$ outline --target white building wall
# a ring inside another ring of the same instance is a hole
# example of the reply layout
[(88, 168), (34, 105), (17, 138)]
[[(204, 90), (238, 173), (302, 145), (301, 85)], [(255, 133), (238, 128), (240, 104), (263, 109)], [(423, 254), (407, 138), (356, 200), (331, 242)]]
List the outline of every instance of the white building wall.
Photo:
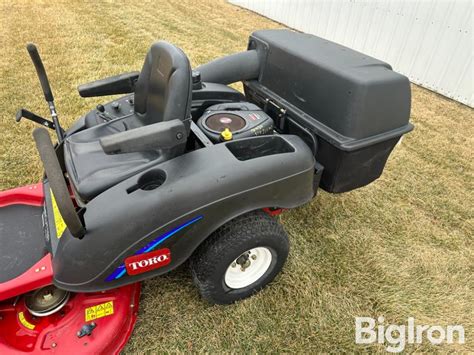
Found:
[(397, 71), (407, 76), (413, 82), (470, 106), (474, 108), (473, 42), (473, 1), (467, 0), (300, 0), (228, 0), (234, 4), (249, 9), (297, 30), (319, 36), (344, 45), (389, 63)]

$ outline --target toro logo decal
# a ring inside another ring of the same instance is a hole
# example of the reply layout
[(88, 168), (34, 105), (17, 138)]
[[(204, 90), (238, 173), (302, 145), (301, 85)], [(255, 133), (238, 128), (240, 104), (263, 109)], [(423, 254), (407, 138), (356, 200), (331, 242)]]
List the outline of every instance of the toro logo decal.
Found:
[(171, 262), (171, 254), (170, 249), (166, 248), (138, 255), (131, 256), (125, 259), (125, 265), (128, 275), (135, 275), (159, 268), (163, 267), (167, 265)]

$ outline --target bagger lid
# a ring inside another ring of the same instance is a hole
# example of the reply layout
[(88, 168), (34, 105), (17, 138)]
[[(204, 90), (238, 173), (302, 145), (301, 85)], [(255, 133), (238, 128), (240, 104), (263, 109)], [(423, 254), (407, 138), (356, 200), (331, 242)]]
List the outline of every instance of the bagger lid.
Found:
[(249, 38), (249, 49), (257, 49), (261, 65), (258, 81), (246, 82), (247, 86), (277, 101), (290, 110), (302, 112), (303, 123), (319, 135), (327, 138), (344, 148), (356, 148), (357, 144), (374, 138), (378, 141), (406, 133), (413, 128), (409, 122), (411, 93), (408, 78), (393, 71), (391, 65), (330, 41), (311, 35), (284, 30), (264, 30), (254, 32)]

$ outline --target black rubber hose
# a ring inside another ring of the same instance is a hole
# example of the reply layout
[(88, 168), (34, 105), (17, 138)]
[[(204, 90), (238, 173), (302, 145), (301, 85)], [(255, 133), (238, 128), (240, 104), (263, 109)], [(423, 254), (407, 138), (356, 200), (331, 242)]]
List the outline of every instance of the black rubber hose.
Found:
[(75, 208), (71, 199), (69, 191), (53, 146), (50, 136), (45, 128), (36, 128), (33, 132), (33, 136), (47, 176), (52, 192), (54, 195), (59, 211), (65, 222), (72, 236), (76, 238), (82, 238), (86, 231), (76, 212)]
[(216, 59), (208, 63), (195, 68), (195, 70), (200, 72), (202, 81), (207, 82), (218, 83), (227, 85), (236, 82), (246, 80), (253, 80), (258, 79), (260, 68), (259, 58), (256, 50), (247, 50), (249, 51), (242, 52)]
[(27, 44), (27, 49), (34, 65), (39, 79), (41, 84), (44, 95), (47, 102), (52, 102), (54, 100), (51, 88), (47, 77), (46, 72), (38, 51), (36, 46), (32, 43)]

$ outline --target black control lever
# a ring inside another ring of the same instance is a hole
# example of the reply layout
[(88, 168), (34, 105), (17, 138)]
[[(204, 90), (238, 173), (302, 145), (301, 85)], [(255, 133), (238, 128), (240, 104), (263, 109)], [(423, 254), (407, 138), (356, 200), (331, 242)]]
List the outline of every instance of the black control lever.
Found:
[(51, 129), (55, 130), (55, 126), (54, 122), (53, 122), (35, 114), (27, 110), (22, 108), (16, 113), (16, 122), (20, 122), (21, 119), (24, 118), (32, 121)]
[[(50, 112), (59, 143), (63, 140), (64, 134), (59, 122), (54, 102), (54, 98), (52, 92), (46, 72), (37, 48), (32, 42), (27, 45), (27, 49), (34, 65), (42, 88), (44, 95), (46, 101), (47, 101)], [(39, 123), (43, 124), (44, 121)]]

